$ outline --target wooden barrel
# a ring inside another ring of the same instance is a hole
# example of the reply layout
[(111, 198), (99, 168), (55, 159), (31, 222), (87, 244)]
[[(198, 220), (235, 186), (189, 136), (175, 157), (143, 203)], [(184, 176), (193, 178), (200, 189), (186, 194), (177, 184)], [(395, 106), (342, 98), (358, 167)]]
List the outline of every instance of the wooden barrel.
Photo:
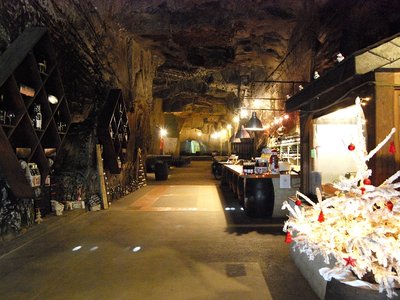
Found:
[(261, 178), (253, 179), (247, 178), (246, 181), (245, 192), (244, 205), (244, 209), (247, 215), (251, 217), (261, 217), (259, 218), (271, 217), (273, 213), (274, 203), (274, 190), (273, 183), (271, 178)]
[(237, 195), (239, 203), (243, 208), (244, 205), (244, 178), (239, 176), (238, 175), (237, 188)]

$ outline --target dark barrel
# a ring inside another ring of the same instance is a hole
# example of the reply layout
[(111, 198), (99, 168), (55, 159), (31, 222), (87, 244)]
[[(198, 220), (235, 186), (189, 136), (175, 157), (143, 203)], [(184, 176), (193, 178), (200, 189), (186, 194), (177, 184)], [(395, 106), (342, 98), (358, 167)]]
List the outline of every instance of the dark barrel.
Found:
[(274, 205), (274, 189), (273, 184), (271, 178), (260, 178), (254, 179), (246, 178), (245, 194), (244, 205), (244, 209), (247, 215), (251, 217), (258, 217), (263, 218), (272, 216)]
[(154, 171), (155, 173), (155, 180), (160, 181), (169, 179), (168, 178), (168, 172), (169, 174), (168, 168), (168, 164), (167, 162), (159, 161), (157, 162), (156, 162)]

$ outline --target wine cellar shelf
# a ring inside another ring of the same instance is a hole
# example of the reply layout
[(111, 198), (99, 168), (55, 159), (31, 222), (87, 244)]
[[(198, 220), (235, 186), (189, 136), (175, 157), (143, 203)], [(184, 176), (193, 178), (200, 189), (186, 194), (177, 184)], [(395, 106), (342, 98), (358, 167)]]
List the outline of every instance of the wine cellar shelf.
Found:
[(130, 134), (126, 112), (125, 104), (122, 95), (121, 89), (110, 89), (107, 99), (99, 118), (98, 123), (98, 135), (100, 143), (103, 148), (102, 156), (104, 163), (104, 167), (113, 174), (120, 174), (122, 166), (126, 161), (127, 155), (127, 145)]
[(7, 181), (14, 195), (19, 198), (31, 198), (35, 196), (34, 187), (43, 186), (51, 168), (50, 161), (54, 159), (62, 144), (71, 121), (70, 111), (65, 97), (62, 83), (57, 66), (55, 54), (52, 48), (50, 38), (46, 28), (37, 27), (26, 29), (4, 52), (0, 57), (0, 172)]

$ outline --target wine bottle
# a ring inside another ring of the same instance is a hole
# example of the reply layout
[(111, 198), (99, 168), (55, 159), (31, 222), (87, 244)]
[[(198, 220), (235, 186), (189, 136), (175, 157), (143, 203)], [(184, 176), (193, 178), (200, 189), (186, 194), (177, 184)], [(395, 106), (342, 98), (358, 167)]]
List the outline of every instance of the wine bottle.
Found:
[(42, 117), (40, 104), (36, 105), (35, 108), (36, 112), (35, 117), (35, 125), (36, 129), (37, 129), (41, 130), (42, 128)]

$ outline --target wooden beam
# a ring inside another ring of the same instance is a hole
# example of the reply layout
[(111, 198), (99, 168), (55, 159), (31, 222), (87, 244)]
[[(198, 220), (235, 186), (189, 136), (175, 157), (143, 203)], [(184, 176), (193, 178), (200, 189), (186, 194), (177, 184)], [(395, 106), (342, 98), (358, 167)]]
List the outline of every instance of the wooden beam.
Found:
[(103, 164), (101, 146), (100, 144), (96, 144), (96, 145), (97, 167), (100, 185), (100, 189), (101, 197), (103, 205), (103, 209), (107, 209), (109, 208), (107, 194), (104, 177), (104, 171)]

